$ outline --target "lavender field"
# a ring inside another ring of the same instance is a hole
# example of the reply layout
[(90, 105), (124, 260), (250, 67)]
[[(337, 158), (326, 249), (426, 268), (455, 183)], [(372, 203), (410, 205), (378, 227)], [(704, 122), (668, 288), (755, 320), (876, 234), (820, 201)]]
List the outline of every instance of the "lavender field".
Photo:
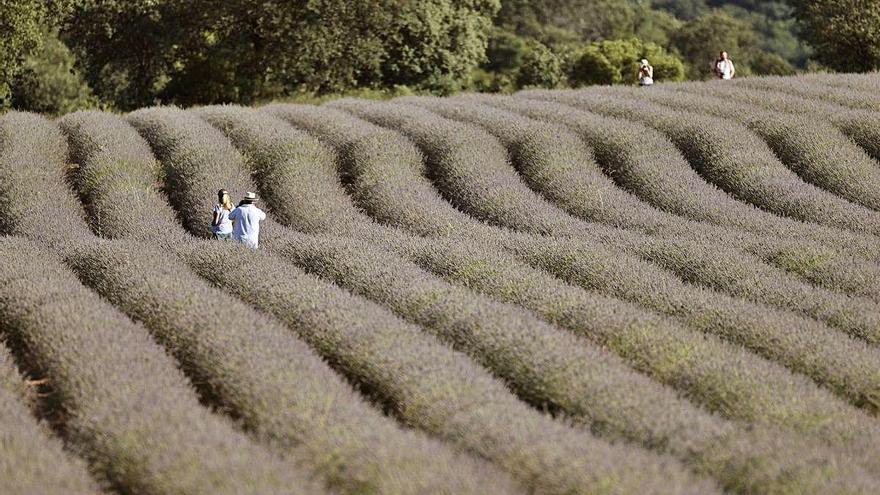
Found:
[[(15, 111), (0, 117), (0, 494), (714, 494), (880, 494), (880, 74), (864, 75), (819, 75), (570, 90), (528, 90), (509, 96), (402, 97), (388, 101), (341, 99), (318, 105), (152, 107), (121, 115), (87, 110), (54, 119)], [(261, 228), (260, 250), (210, 239), (210, 211), (220, 187), (238, 197), (255, 190), (269, 216)]]

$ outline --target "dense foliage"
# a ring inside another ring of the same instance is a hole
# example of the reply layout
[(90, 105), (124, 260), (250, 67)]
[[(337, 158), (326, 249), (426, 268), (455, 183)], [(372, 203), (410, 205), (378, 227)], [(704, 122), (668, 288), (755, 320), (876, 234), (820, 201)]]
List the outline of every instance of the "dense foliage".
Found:
[(445, 92), (460, 89), (471, 69), (483, 58), (487, 26), (498, 7), (497, 0), (464, 1), (459, 0), (352, 2), (337, 0), (319, 0), (281, 5), (249, 0), (224, 1), (208, 0), (189, 1), (169, 0), (148, 3), (120, 1), (82, 3), (66, 24), (63, 33), (86, 68), (86, 78), (100, 96), (125, 109), (160, 101), (186, 104), (231, 101), (247, 102), (300, 90), (322, 92), (342, 91), (358, 87), (387, 87), (405, 85), (417, 89)]
[(766, 0), (458, 0), (348, 2), (340, 0), (311, 0), (303, 2), (262, 2), (254, 0), (161, 0), (146, 2), (127, 0), (61, 0), (29, 2), (0, 1), (0, 106), (56, 114), (93, 107), (127, 110), (158, 103), (193, 105), (216, 103), (252, 103), (275, 99), (311, 101), (344, 94), (384, 98), (415, 93), (444, 95), (460, 91), (509, 92), (525, 88), (554, 88), (601, 84), (636, 84), (639, 61), (645, 57), (654, 67), (655, 80), (662, 82), (712, 78), (711, 64), (723, 49), (731, 53), (739, 75), (785, 75), (828, 68), (840, 70), (870, 70), (878, 68), (877, 2), (846, 1), (809, 2)]
[(42, 46), (25, 59), (13, 81), (13, 89), (11, 105), (16, 108), (24, 108), (34, 112), (58, 115), (89, 107), (97, 106), (97, 100), (75, 66), (75, 58), (66, 45), (53, 33), (42, 33), (43, 40)]
[(0, 5), (0, 109), (10, 104), (10, 82), (20, 72), (22, 64), (30, 55), (39, 50), (46, 35), (46, 28), (66, 17), (71, 6), (77, 0), (52, 0), (48, 1), (32, 0), (1, 0)]
[(823, 0), (817, 1), (791, 0), (795, 7), (795, 15), (800, 20), (804, 38), (815, 47), (819, 60), (831, 67), (841, 71), (870, 71), (880, 69), (880, 2), (874, 1), (844, 0)]
[[(507, 51), (515, 50), (517, 45), (510, 40), (536, 40), (551, 47), (555, 54), (575, 65), (583, 50), (596, 46), (596, 42), (618, 42), (635, 38), (636, 52), (629, 57), (622, 78), (609, 75), (602, 65), (593, 65), (587, 75), (566, 71), (575, 85), (586, 82), (591, 84), (634, 83), (637, 70), (632, 61), (647, 57), (655, 67), (661, 66), (657, 80), (670, 81), (679, 80), (686, 74), (689, 79), (705, 79), (711, 77), (710, 64), (722, 49), (728, 51), (737, 62), (739, 74), (792, 74), (797, 69), (804, 69), (810, 54), (808, 47), (796, 36), (792, 9), (783, 2), (774, 1), (658, 0), (643, 2), (624, 0), (585, 1), (581, 0), (556, 0), (548, 2), (513, 0), (502, 4), (502, 9), (496, 19), (497, 29), (490, 38), (490, 45), (508, 46)], [(494, 53), (489, 49), (487, 67), (497, 65), (492, 55), (504, 57), (504, 53)], [(679, 64), (686, 69), (685, 74), (679, 69), (670, 70), (665, 67)], [(512, 71), (520, 65), (514, 61)]]

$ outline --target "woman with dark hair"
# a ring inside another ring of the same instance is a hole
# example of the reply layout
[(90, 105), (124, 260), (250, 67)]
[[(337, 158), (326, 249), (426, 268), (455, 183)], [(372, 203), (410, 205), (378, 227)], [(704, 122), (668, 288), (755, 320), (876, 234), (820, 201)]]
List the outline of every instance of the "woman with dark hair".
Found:
[(727, 52), (725, 51), (721, 51), (719, 56), (714, 65), (714, 73), (718, 79), (729, 80), (733, 78), (735, 74), (735, 67)]
[(653, 67), (649, 63), (647, 59), (642, 59), (640, 62), (638, 74), (639, 84), (641, 86), (650, 86), (654, 84), (654, 78), (653, 80), (654, 72)]

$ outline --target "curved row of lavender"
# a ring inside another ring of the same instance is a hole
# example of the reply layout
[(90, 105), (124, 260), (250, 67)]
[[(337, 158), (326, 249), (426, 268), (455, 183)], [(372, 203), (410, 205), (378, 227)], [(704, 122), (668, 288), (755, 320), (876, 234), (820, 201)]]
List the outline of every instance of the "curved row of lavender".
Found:
[[(317, 106), (275, 104), (257, 109), (229, 106), (145, 109), (126, 116), (84, 111), (52, 121), (19, 112), (0, 116), (0, 243), (0, 436), (0, 484), (12, 493), (642, 493), (878, 493), (880, 487), (880, 248), (880, 99), (872, 94), (877, 76), (820, 76), (744, 79), (726, 84), (682, 83), (644, 89), (596, 87), (575, 91), (528, 91), (512, 96), (407, 97), (388, 102), (344, 99)], [(206, 239), (205, 215), (218, 188), (258, 191), (269, 214), (259, 251)]]

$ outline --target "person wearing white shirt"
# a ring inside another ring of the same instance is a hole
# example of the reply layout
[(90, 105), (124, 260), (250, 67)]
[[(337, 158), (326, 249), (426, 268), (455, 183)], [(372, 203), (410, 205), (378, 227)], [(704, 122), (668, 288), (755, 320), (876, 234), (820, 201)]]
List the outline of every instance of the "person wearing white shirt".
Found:
[(255, 193), (251, 192), (246, 192), (244, 198), (234, 210), (228, 216), (233, 223), (233, 231), (232, 235), (234, 240), (242, 243), (254, 249), (258, 248), (259, 240), (260, 222), (266, 219), (266, 214), (253, 203), (257, 201)]
[(640, 63), (638, 75), (639, 83), (640, 86), (650, 86), (654, 84), (653, 75), (653, 67), (649, 63), (647, 59), (642, 59)]
[(714, 71), (718, 78), (724, 80), (729, 80), (733, 78), (735, 74), (735, 67), (727, 52), (725, 51), (721, 51), (719, 59), (715, 60)]
[(213, 209), (211, 226), (212, 238), (222, 240), (228, 240), (232, 238), (233, 226), (229, 216), (233, 208), (228, 191), (221, 189), (218, 193), (218, 203), (214, 205)]

